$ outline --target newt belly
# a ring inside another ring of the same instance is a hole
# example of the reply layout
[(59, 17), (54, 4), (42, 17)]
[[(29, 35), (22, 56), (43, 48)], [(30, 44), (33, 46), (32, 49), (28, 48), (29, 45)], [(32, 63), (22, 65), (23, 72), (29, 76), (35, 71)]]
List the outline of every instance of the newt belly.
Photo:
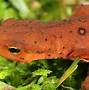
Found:
[[(89, 5), (87, 6), (81, 6), (77, 9), (74, 11), (74, 13), (70, 19), (63, 20), (59, 21), (51, 22), (42, 22), (35, 20), (21, 20), (9, 19), (3, 22), (1, 26), (0, 27), (0, 56), (3, 56), (9, 59), (22, 62), (30, 62), (35, 60), (46, 59), (54, 59), (62, 57), (65, 59), (68, 59), (73, 60), (78, 57), (82, 58), (83, 61), (88, 62), (89, 62), (89, 11), (85, 11), (86, 7), (88, 9), (89, 9)], [(79, 11), (79, 13), (76, 12), (76, 10)], [(82, 7), (85, 8), (85, 9), (82, 9)], [(84, 82), (83, 86), (85, 84)], [(88, 90), (87, 88), (86, 90)], [(80, 11), (79, 10), (80, 8)]]

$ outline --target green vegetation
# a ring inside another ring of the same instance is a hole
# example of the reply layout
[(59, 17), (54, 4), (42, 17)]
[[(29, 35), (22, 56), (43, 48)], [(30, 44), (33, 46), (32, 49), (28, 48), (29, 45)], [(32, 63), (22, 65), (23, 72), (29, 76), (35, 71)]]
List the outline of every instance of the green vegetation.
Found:
[[(60, 78), (69, 67), (72, 63), (74, 61), (60, 59), (52, 60), (44, 60), (34, 61), (30, 63), (22, 63), (8, 60), (2, 57), (0, 57), (0, 90), (10, 89), (13, 90), (57, 90), (57, 86)], [(64, 0), (0, 0), (0, 19), (1, 21), (5, 20), (9, 18), (22, 19), (39, 19), (39, 20), (47, 22), (48, 21), (52, 21), (67, 18), (72, 14), (72, 9), (73, 5), (65, 5), (63, 1)], [(87, 70), (87, 64), (83, 63), (79, 63), (79, 66), (76, 71), (69, 76), (58, 88), (58, 90), (78, 90), (81, 88), (81, 84), (85, 77)], [(70, 74), (72, 72), (71, 70)], [(77, 1), (79, 0), (75, 0)]]

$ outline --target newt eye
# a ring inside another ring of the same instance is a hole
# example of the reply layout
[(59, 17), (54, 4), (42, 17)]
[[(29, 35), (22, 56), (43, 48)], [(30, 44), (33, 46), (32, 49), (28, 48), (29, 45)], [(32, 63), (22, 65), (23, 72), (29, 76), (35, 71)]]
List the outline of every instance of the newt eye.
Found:
[(20, 53), (22, 51), (17, 47), (8, 47), (8, 51), (11, 53), (16, 55)]

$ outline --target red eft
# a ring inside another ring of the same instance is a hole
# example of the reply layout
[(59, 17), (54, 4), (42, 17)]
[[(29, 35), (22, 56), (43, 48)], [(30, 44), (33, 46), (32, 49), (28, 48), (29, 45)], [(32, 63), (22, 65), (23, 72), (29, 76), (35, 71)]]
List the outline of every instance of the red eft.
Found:
[[(73, 14), (70, 19), (60, 20), (62, 21), (48, 22), (42, 22), (35, 20), (21, 20), (9, 19), (4, 21), (0, 27), (0, 55), (12, 60), (23, 62), (30, 62), (35, 60), (46, 59), (54, 59), (62, 57), (65, 59), (68, 59), (73, 60), (78, 57), (83, 58), (81, 59), (85, 62), (89, 62), (89, 23), (89, 5), (81, 5), (76, 9), (75, 9)], [(88, 79), (85, 80), (82, 85), (82, 90), (89, 90), (89, 80), (89, 76), (87, 76)]]

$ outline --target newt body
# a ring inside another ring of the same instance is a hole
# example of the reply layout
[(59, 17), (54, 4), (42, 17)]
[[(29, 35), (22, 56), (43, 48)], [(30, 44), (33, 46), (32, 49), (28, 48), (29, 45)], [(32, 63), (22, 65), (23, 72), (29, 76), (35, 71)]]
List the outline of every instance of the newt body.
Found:
[[(67, 20), (53, 22), (49, 22), (47, 23), (38, 21), (22, 20), (17, 20), (19, 21), (12, 19), (8, 20), (4, 22), (0, 28), (1, 28), (0, 35), (0, 55), (1, 55), (7, 58), (18, 61), (25, 62), (30, 62), (34, 60), (42, 59), (46, 59), (59, 58), (61, 57), (69, 59), (75, 59), (76, 57), (80, 57), (84, 59), (88, 62), (89, 56), (89, 52), (88, 47), (89, 49), (89, 43), (85, 43), (88, 42), (89, 42), (89, 29), (88, 31), (89, 25), (87, 24), (89, 21), (89, 15), (83, 16), (81, 16)], [(15, 47), (21, 51), (13, 54), (13, 48)], [(4, 53), (1, 51), (3, 51), (7, 54), (5, 56)], [(12, 47), (12, 51), (9, 51), (11, 47)], [(9, 24), (12, 23), (13, 21), (13, 24)], [(27, 23), (24, 23), (25, 22)]]
[(32, 20), (21, 20), (9, 19), (3, 22), (1, 26), (0, 27), (0, 55), (12, 60), (23, 62), (30, 62), (34, 60), (45, 59), (54, 59), (62, 57), (65, 59), (68, 59), (73, 60), (77, 57), (83, 58), (82, 59), (83, 61), (88, 62), (89, 62), (89, 24), (88, 26), (89, 21), (89, 17), (88, 13), (87, 16), (85, 11), (84, 15), (79, 16), (83, 13), (80, 13), (77, 17), (77, 14), (74, 14), (75, 17), (71, 17), (70, 19), (62, 20), (63, 21), (47, 22), (48, 23)]

